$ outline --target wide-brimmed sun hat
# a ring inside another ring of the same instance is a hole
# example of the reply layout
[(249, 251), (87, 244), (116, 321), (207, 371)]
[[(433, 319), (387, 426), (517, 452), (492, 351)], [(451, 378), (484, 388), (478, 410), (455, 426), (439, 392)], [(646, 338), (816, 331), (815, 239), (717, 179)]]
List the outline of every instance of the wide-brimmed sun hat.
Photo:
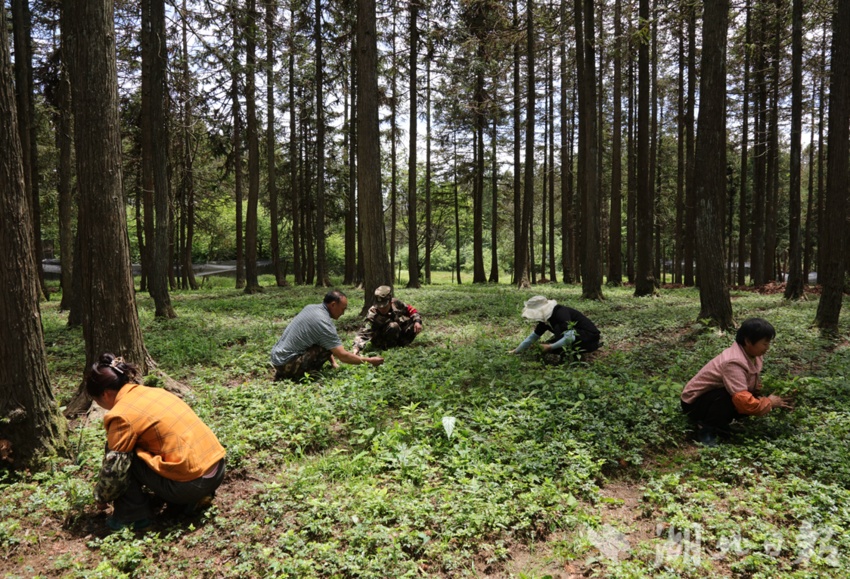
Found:
[(522, 317), (534, 321), (545, 322), (550, 318), (557, 303), (556, 300), (549, 300), (544, 296), (537, 295), (531, 298), (524, 303), (524, 307), (522, 313)]

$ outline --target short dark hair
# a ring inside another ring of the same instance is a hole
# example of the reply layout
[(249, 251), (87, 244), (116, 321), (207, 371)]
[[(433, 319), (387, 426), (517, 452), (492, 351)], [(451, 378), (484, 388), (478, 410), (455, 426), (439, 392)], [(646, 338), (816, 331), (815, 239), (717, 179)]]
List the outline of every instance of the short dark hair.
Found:
[(92, 365), (86, 374), (85, 381), (86, 390), (90, 397), (101, 397), (106, 390), (118, 391), (124, 385), (137, 378), (139, 373), (137, 367), (110, 353), (103, 353), (97, 362)]
[(323, 299), (323, 303), (326, 305), (339, 302), (342, 298), (347, 297), (342, 291), (334, 289), (328, 292)]
[(761, 318), (750, 318), (743, 321), (737, 332), (735, 341), (742, 346), (748, 341), (753, 344), (765, 338), (772, 340), (776, 334), (774, 327), (766, 320)]

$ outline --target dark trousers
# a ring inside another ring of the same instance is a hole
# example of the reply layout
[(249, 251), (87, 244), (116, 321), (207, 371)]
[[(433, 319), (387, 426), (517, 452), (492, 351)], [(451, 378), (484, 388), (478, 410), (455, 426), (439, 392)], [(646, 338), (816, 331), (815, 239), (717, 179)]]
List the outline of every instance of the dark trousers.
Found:
[(414, 328), (415, 324), (410, 318), (400, 322), (389, 322), (380, 332), (376, 332), (371, 341), (374, 347), (378, 349), (386, 349), (405, 346), (410, 344), (416, 336)]
[(323, 365), (330, 360), (331, 352), (318, 345), (313, 345), (302, 354), (294, 358), (281, 366), (276, 366), (275, 381), (286, 379), (299, 380), (304, 377), (305, 373), (312, 372), (320, 370)]
[(731, 396), (725, 388), (719, 388), (706, 392), (689, 404), (682, 401), (681, 406), (683, 411), (693, 423), (701, 423), (705, 426), (723, 432), (727, 431), (730, 424), (733, 420), (744, 416), (737, 412)]
[(129, 485), (126, 491), (113, 502), (114, 511), (113, 515), (116, 520), (127, 523), (153, 517), (148, 495), (144, 492), (143, 487), (147, 487), (157, 496), (170, 503), (185, 505), (193, 504), (204, 497), (212, 494), (222, 483), (225, 472), (225, 462), (223, 458), (217, 465), (217, 470), (215, 475), (209, 478), (199, 478), (192, 481), (184, 482), (175, 481), (161, 476), (153, 470), (138, 456), (134, 456), (129, 475)]

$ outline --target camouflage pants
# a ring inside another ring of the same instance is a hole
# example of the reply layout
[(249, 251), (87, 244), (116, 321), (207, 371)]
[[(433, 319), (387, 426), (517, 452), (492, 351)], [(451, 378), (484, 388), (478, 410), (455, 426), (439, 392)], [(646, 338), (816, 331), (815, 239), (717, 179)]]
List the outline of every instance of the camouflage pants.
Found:
[(375, 331), (371, 341), (374, 347), (378, 349), (389, 349), (395, 347), (402, 347), (410, 344), (416, 336), (414, 328), (415, 324), (412, 319), (405, 317), (396, 322), (390, 322), (379, 331)]
[(281, 366), (276, 366), (275, 381), (286, 379), (299, 380), (304, 377), (305, 373), (312, 372), (320, 370), (323, 365), (330, 360), (331, 352), (318, 345), (314, 345), (309, 348), (302, 354), (294, 358)]

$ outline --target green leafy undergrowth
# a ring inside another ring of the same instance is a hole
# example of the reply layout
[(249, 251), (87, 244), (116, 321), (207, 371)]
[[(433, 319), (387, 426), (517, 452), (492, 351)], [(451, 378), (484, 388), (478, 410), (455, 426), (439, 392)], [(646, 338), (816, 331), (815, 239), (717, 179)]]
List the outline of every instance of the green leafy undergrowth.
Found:
[[(150, 532), (106, 535), (91, 505), (91, 492), (105, 439), (99, 421), (76, 421), (70, 432), (70, 457), (55, 458), (45, 472), (4, 474), (0, 480), (0, 572), (12, 575), (33, 566), (42, 546), (56, 542), (59, 557), (37, 560), (54, 574), (71, 577), (174, 577), (178, 576), (377, 577), (474, 576), (482, 572), (529, 577), (514, 559), (518, 546), (552, 543), (547, 556), (599, 577), (815, 576), (849, 568), (846, 534), (850, 482), (846, 376), (850, 366), (847, 342), (822, 340), (810, 327), (817, 301), (786, 303), (776, 296), (734, 291), (735, 317), (766, 316), (778, 330), (763, 371), (766, 391), (794, 396), (797, 409), (748, 420), (729, 442), (715, 449), (694, 448), (679, 406), (680, 389), (699, 368), (732, 342), (735, 332), (720, 332), (697, 321), (698, 293), (691, 289), (661, 291), (657, 297), (636, 299), (629, 288), (606, 288), (604, 302), (580, 301), (580, 287), (554, 284), (524, 292), (507, 286), (433, 286), (396, 293), (423, 313), (425, 330), (410, 347), (385, 353), (385, 365), (328, 368), (299, 382), (273, 382), (268, 353), (289, 321), (304, 305), (319, 302), (325, 290), (311, 287), (276, 288), (264, 277), (264, 292), (250, 296), (216, 281), (196, 292), (174, 291), (175, 320), (155, 320), (150, 297), (137, 295), (146, 346), (161, 370), (192, 387), (188, 401), (228, 448), (228, 474), (213, 509), (197, 522), (158, 523)], [(534, 327), (520, 317), (522, 303), (537, 292), (574, 306), (596, 321), (605, 342), (600, 352), (571, 366), (546, 366), (535, 348), (518, 356), (508, 354)], [(620, 558), (610, 559), (586, 531), (607, 532), (598, 513), (607, 506), (599, 491), (611, 481), (643, 487), (634, 520), (612, 529), (629, 533), (643, 519), (658, 531), (649, 539), (634, 540)], [(81, 331), (67, 328), (54, 300), (42, 312), (51, 376), (60, 402), (69, 399), (80, 382), (84, 361)], [(348, 348), (360, 323), (363, 291), (347, 287), (350, 309), (336, 324)], [(702, 542), (687, 552), (685, 537), (696, 538)], [(768, 538), (783, 545), (765, 551)]]

